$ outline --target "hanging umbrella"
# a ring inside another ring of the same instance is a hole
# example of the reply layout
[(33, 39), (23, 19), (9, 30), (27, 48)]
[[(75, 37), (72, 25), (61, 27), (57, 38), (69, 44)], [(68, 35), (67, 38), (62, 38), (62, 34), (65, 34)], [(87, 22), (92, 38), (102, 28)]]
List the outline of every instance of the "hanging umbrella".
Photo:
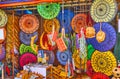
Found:
[[(60, 12), (57, 17), (60, 22), (60, 27), (61, 25), (60, 29), (60, 33), (63, 25), (65, 29), (65, 33), (68, 34), (72, 31), (71, 22), (71, 21), (74, 16), (74, 12), (73, 11), (68, 9), (64, 9), (64, 13), (62, 13), (62, 9)], [(62, 18), (63, 15), (64, 18)]]
[(43, 24), (45, 32), (50, 33), (52, 32), (53, 26), (54, 24), (55, 31), (58, 32), (59, 32), (60, 25), (58, 20), (56, 18), (51, 20), (45, 20), (44, 22), (44, 26)]
[(77, 33), (80, 33), (81, 28), (84, 27), (85, 29), (86, 25), (86, 21), (87, 15), (85, 14), (76, 14), (73, 18), (71, 22), (72, 29)]
[(92, 77), (92, 79), (110, 79), (108, 76), (102, 73), (96, 72), (98, 73), (94, 73)]
[(37, 5), (37, 10), (40, 15), (45, 19), (51, 19), (55, 18), (58, 14), (60, 10), (60, 4), (56, 3), (42, 3), (44, 4)]
[(57, 58), (60, 63), (60, 64), (65, 65), (66, 65), (66, 64), (68, 61), (69, 58), (71, 61), (71, 52), (68, 50), (63, 52), (57, 51), (56, 56), (57, 54)]
[(4, 27), (6, 24), (8, 20), (7, 14), (1, 9), (0, 10), (0, 27)]
[[(20, 54), (21, 55), (27, 52), (29, 52), (35, 55), (38, 53), (34, 51), (31, 47), (32, 46), (28, 46), (24, 44), (21, 44), (19, 48)], [(36, 46), (35, 44), (34, 46)]]
[(19, 63), (21, 67), (22, 67), (27, 64), (32, 63), (36, 63), (37, 61), (37, 57), (35, 55), (28, 52), (26, 52), (26, 53), (20, 56)]
[(31, 36), (32, 38), (35, 34), (37, 36), (34, 41), (34, 43), (36, 43), (38, 39), (38, 32), (33, 32), (35, 33), (28, 34), (22, 31), (20, 31), (19, 38), (20, 36), (20, 40), (23, 44), (30, 45), (31, 40)]
[(26, 33), (32, 33), (36, 31), (37, 29), (38, 31), (39, 26), (39, 22), (38, 18), (34, 15), (30, 14), (26, 14), (22, 16), (19, 21), (19, 25), (21, 30)]
[(100, 72), (106, 74), (108, 76), (112, 75), (112, 71), (117, 65), (116, 59), (111, 51), (101, 52), (96, 50), (93, 54), (91, 58), (91, 60), (92, 68), (93, 68), (95, 72)]
[[(88, 44), (91, 44), (96, 50), (103, 51), (101, 52), (107, 51), (113, 48), (116, 42), (116, 32), (112, 25), (109, 24), (105, 22), (106, 23), (102, 23), (102, 28), (101, 28), (103, 32), (104, 30), (106, 37), (105, 35), (105, 40), (103, 42), (99, 43), (96, 39), (96, 37), (87, 39)], [(96, 23), (94, 26), (96, 33), (100, 30), (100, 23)]]
[(116, 0), (95, 0), (92, 4), (90, 11), (92, 19), (96, 22), (110, 22), (115, 16), (117, 12), (117, 5), (115, 1)]

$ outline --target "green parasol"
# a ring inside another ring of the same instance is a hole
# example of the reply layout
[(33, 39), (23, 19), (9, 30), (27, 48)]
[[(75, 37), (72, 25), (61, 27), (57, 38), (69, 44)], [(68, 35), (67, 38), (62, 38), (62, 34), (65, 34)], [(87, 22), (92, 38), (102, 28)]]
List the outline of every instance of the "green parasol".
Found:
[(8, 20), (7, 14), (2, 10), (0, 8), (0, 27), (4, 27), (6, 24)]
[(60, 4), (56, 3), (42, 3), (44, 4), (37, 5), (37, 10), (40, 15), (45, 19), (53, 19), (54, 18), (59, 14), (60, 10)]
[(90, 44), (87, 46), (88, 53), (87, 54), (87, 59), (90, 60), (92, 55), (95, 50), (93, 46)]

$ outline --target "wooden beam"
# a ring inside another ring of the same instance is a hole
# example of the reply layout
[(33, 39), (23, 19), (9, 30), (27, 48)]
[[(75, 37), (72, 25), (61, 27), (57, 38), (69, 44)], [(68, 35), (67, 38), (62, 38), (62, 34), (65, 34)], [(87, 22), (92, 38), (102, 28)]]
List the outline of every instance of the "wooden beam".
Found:
[(36, 4), (44, 2), (61, 2), (63, 0), (35, 0), (33, 1), (20, 2), (16, 2), (4, 4), (0, 4), (1, 9), (3, 7), (9, 7), (16, 6), (27, 5)]

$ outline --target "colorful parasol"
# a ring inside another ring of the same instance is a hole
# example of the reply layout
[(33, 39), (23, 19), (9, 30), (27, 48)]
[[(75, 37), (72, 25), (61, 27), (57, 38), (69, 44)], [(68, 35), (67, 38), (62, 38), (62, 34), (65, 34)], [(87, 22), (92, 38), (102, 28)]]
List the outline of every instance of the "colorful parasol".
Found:
[(51, 20), (45, 20), (44, 23), (44, 28), (45, 32), (50, 33), (52, 32), (53, 26), (54, 24), (54, 30), (57, 32), (59, 32), (60, 25), (58, 20), (57, 19), (53, 19)]
[(86, 72), (88, 76), (93, 77), (91, 76), (95, 73), (93, 69), (91, 64), (91, 60), (88, 60), (87, 63), (87, 71)]
[[(28, 46), (24, 44), (21, 44), (19, 48), (20, 55), (21, 55), (27, 52), (31, 53), (35, 55), (38, 53), (34, 51), (31, 47), (32, 46)], [(34, 46), (36, 46), (35, 43)]]
[(80, 33), (80, 31), (82, 27), (86, 27), (86, 21), (87, 15), (85, 14), (76, 14), (73, 18), (71, 24), (72, 28), (76, 33)]
[(112, 71), (117, 65), (116, 59), (111, 51), (101, 52), (96, 50), (93, 54), (91, 58), (91, 63), (93, 68), (95, 72), (100, 72), (105, 74), (109, 76), (112, 75)]
[(8, 20), (7, 14), (1, 9), (0, 10), (0, 27), (4, 27), (6, 24)]
[(53, 19), (54, 18), (59, 14), (60, 10), (60, 4), (56, 3), (42, 3), (44, 4), (37, 5), (37, 10), (40, 15), (45, 19)]
[[(102, 23), (102, 28), (101, 26), (102, 31), (104, 31), (106, 35), (106, 36), (104, 41), (100, 43), (96, 40), (96, 37), (88, 39), (87, 40), (88, 44), (94, 45), (93, 46), (96, 50), (103, 51), (101, 52), (107, 51), (111, 49), (112, 49), (116, 42), (116, 32), (112, 25), (111, 25), (107, 23)], [(94, 25), (94, 27), (96, 31), (96, 34), (100, 29), (100, 23), (98, 23)]]
[(20, 55), (19, 63), (21, 67), (22, 67), (27, 64), (32, 63), (36, 63), (37, 61), (37, 57), (35, 55), (28, 52), (26, 52), (26, 53), (21, 56)]
[(94, 73), (92, 77), (92, 79), (110, 79), (108, 76), (102, 73), (96, 72), (98, 73)]
[(117, 40), (116, 44), (114, 48), (114, 54), (118, 61), (119, 59), (120, 61), (120, 33), (117, 33)]
[(41, 36), (40, 37), (40, 45), (42, 49), (48, 50), (52, 50), (56, 48), (56, 46), (52, 46), (52, 45), (49, 39), (48, 38), (47, 33), (43, 32)]
[(88, 51), (87, 55), (87, 59), (90, 60), (92, 55), (95, 50), (91, 44), (88, 44), (87, 49), (87, 53)]
[(39, 27), (39, 22), (38, 18), (34, 15), (30, 14), (26, 14), (22, 16), (19, 21), (19, 25), (21, 30), (26, 33), (32, 33), (36, 31)]
[[(60, 29), (60, 33), (63, 25), (65, 29), (65, 33), (68, 34), (72, 31), (71, 23), (70, 23), (72, 19), (74, 16), (74, 12), (73, 11), (68, 9), (64, 9), (64, 13), (62, 13), (62, 9), (60, 12), (58, 16), (57, 17), (60, 22), (60, 27), (61, 25)], [(62, 17), (63, 15), (64, 19)]]
[(90, 11), (92, 19), (96, 22), (110, 22), (115, 16), (117, 12), (117, 5), (115, 1), (116, 0), (95, 0), (93, 4), (92, 2), (91, 10)]
[(71, 60), (72, 59), (71, 56), (72, 53), (68, 50), (67, 50), (63, 52), (57, 51), (57, 53), (56, 53), (58, 61), (63, 65), (66, 65), (67, 61), (68, 63), (68, 59)]
[(38, 39), (38, 32), (33, 32), (35, 33), (28, 34), (22, 31), (20, 31), (19, 38), (20, 36), (20, 40), (23, 44), (30, 45), (31, 40), (31, 36), (32, 38), (35, 34), (36, 36), (36, 37), (34, 41), (34, 43), (36, 43)]

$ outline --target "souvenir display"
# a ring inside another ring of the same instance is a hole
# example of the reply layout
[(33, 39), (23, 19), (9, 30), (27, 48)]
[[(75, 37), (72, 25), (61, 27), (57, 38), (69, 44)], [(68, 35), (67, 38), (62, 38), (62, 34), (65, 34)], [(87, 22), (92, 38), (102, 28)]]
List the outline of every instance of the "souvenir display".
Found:
[(71, 55), (72, 53), (68, 50), (67, 50), (63, 52), (57, 51), (56, 56), (57, 54), (57, 58), (60, 63), (60, 64), (65, 65), (66, 65), (66, 64), (69, 58), (70, 61), (71, 59)]
[(71, 22), (72, 29), (77, 33), (80, 33), (80, 31), (82, 27), (85, 28), (86, 26), (86, 21), (87, 15), (85, 14), (76, 14), (73, 18)]
[(107, 0), (97, 0), (93, 2), (91, 7), (90, 12), (92, 19), (96, 22), (110, 22), (115, 16), (117, 12), (117, 2), (116, 4), (115, 0), (109, 0), (111, 1)]
[(0, 27), (4, 27), (6, 24), (8, 20), (7, 14), (1, 9), (0, 10)]
[(37, 29), (38, 31), (39, 26), (39, 22), (38, 18), (34, 15), (30, 14), (26, 14), (22, 16), (19, 21), (19, 26), (22, 31), (26, 33), (34, 33)]
[[(96, 37), (87, 39), (87, 43), (93, 45), (93, 46), (96, 50), (103, 51), (101, 52), (107, 51), (113, 48), (116, 42), (116, 32), (112, 25), (111, 25), (107, 23), (102, 23), (101, 25), (102, 25), (101, 29), (103, 29), (101, 30), (105, 32), (105, 40), (103, 42), (99, 43), (96, 39)], [(100, 31), (100, 27), (100, 23), (98, 23), (94, 25), (94, 27), (96, 31), (96, 33)]]
[(110, 79), (108, 76), (102, 73), (96, 72), (98, 73), (94, 73), (92, 77), (92, 79)]
[(20, 66), (22, 67), (27, 64), (32, 63), (36, 63), (37, 61), (37, 57), (35, 55), (28, 52), (26, 52), (26, 53), (20, 56), (19, 61)]
[(36, 36), (36, 37), (34, 41), (34, 43), (36, 43), (38, 39), (38, 32), (33, 32), (35, 33), (28, 34), (22, 31), (21, 30), (19, 34), (20, 40), (23, 44), (30, 45), (31, 40), (31, 36), (32, 38), (35, 34)]
[(57, 19), (54, 19), (50, 20), (45, 20), (44, 22), (44, 26), (43, 24), (45, 32), (50, 33), (52, 32), (52, 28), (54, 24), (54, 28), (56, 32), (59, 32), (60, 25), (58, 20)]
[(120, 78), (120, 68), (115, 67), (112, 72), (113, 72), (113, 77), (110, 79), (115, 79)]
[[(119, 42), (120, 32), (120, 11), (117, 12), (117, 7), (120, 8), (117, 4), (115, 0), (86, 0), (88, 1), (82, 0), (53, 0), (16, 0), (18, 1), (12, 0), (0, 0), (0, 45), (0, 77), (3, 79), (9, 78), (10, 79), (14, 77), (14, 79), (116, 79), (120, 78), (120, 54), (119, 56), (120, 50)], [(5, 69), (5, 74), (3, 73)], [(118, 16), (115, 14), (118, 13)], [(1, 67), (1, 63), (3, 64)], [(118, 30), (118, 32), (115, 31)]]
[(53, 19), (54, 18), (59, 14), (60, 10), (60, 4), (56, 3), (45, 3), (37, 5), (37, 10), (40, 15), (45, 19)]
[[(65, 33), (67, 34), (71, 33), (72, 30), (71, 23), (70, 23), (72, 19), (74, 16), (74, 12), (73, 11), (68, 9), (64, 9), (64, 13), (61, 11), (63, 11), (62, 9), (57, 17), (60, 22), (60, 26), (61, 26), (59, 31), (61, 32), (62, 28), (62, 25), (65, 29)], [(62, 18), (63, 17), (65, 18)]]
[(115, 58), (112, 52), (111, 51), (101, 52), (96, 50), (93, 54), (91, 58), (91, 63), (93, 68), (95, 72), (100, 72), (105, 74), (109, 76), (112, 75), (112, 71), (117, 65), (116, 59)]

